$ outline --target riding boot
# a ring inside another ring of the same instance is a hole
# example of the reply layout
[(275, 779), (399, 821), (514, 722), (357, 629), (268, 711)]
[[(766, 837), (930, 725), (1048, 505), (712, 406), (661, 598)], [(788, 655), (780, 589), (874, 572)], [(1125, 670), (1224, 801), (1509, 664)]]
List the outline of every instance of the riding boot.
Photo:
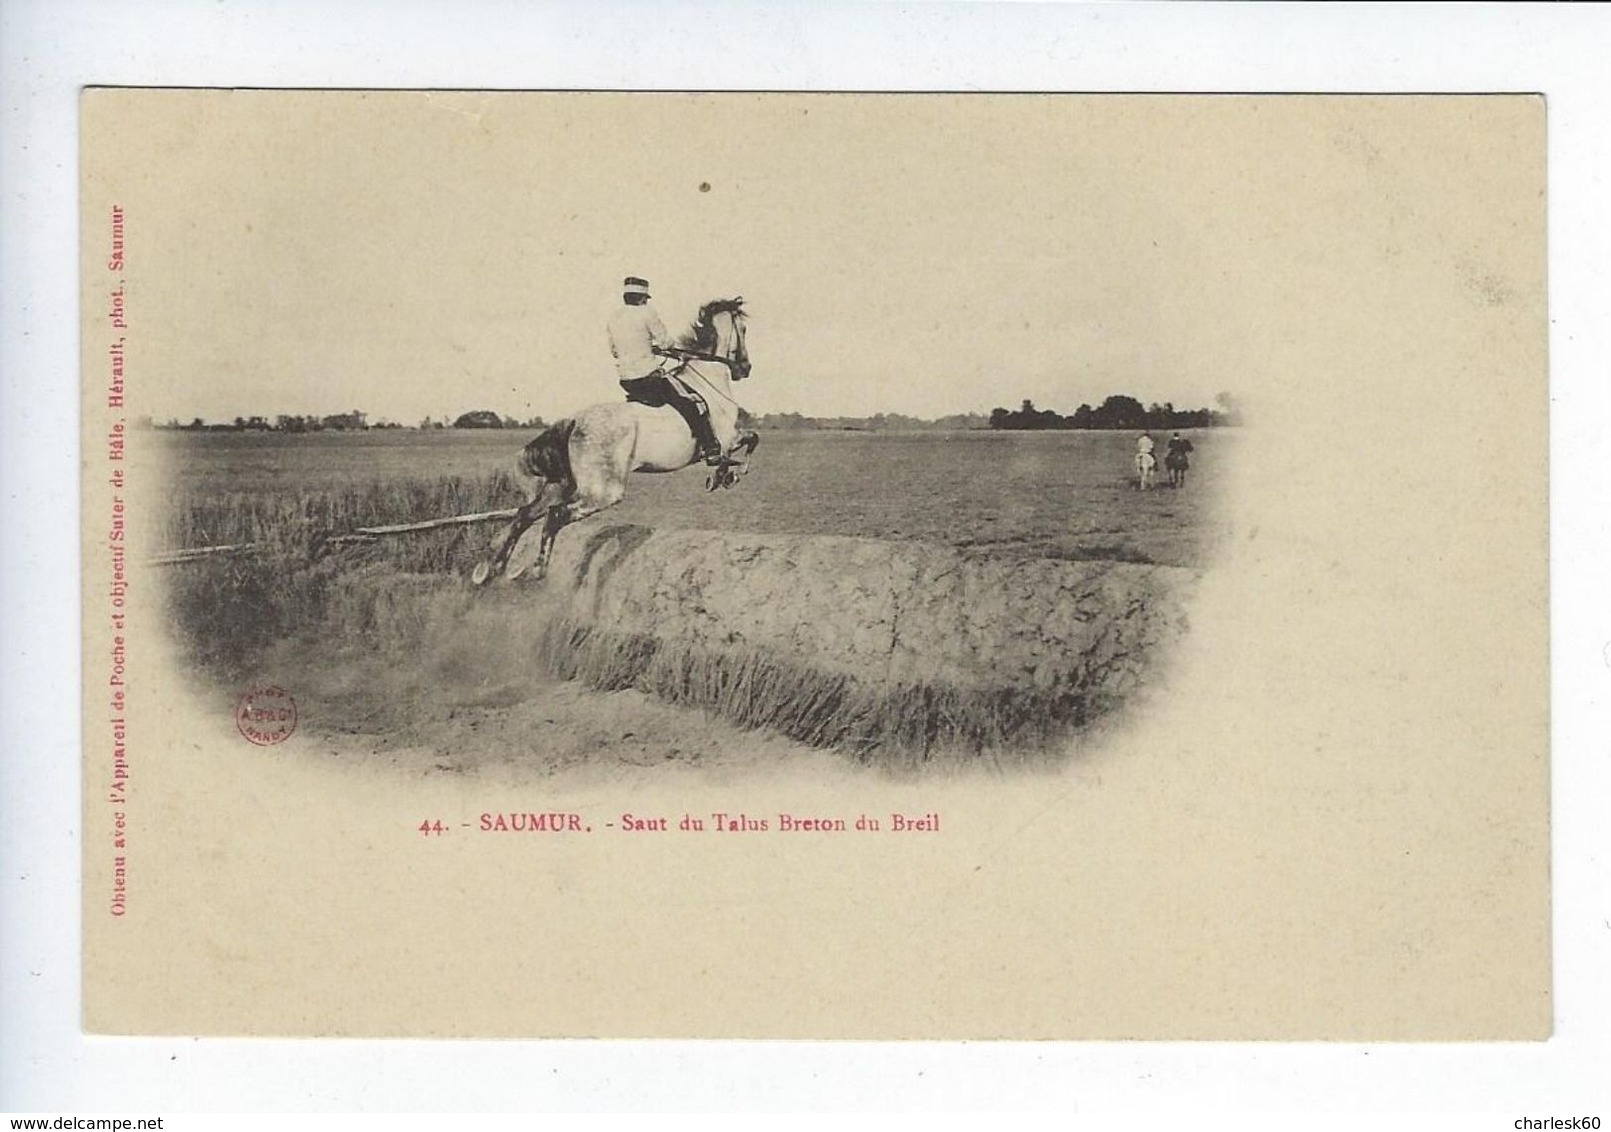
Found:
[(701, 428), (694, 430), (697, 449), (696, 458), (712, 466), (721, 466), (724, 462), (722, 448), (715, 436), (713, 428), (707, 416), (700, 414), (699, 419)]

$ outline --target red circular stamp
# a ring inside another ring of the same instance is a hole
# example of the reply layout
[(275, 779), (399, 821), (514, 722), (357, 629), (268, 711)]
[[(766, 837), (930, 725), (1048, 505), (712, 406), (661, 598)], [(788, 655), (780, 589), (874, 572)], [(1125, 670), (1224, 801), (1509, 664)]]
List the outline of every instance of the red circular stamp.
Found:
[(242, 695), (236, 706), (235, 717), (238, 728), (243, 736), (254, 744), (266, 746), (282, 742), (295, 732), (297, 721), (297, 708), (294, 699), (280, 687), (270, 686), (252, 690)]

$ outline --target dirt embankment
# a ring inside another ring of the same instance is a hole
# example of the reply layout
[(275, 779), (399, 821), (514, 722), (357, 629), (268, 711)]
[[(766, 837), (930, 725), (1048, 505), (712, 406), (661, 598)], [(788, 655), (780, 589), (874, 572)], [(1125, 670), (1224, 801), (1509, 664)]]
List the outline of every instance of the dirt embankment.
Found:
[[(379, 566), (344, 574), (334, 581), (326, 614), (345, 659), (323, 681), (350, 696), (339, 708), (347, 727), (432, 741), (449, 733), (514, 734), (564, 708), (565, 697), (537, 690), (559, 677), (616, 696), (613, 709), (655, 714), (641, 698), (697, 709), (735, 725), (889, 764), (949, 755), (1046, 747), (1118, 709), (1184, 629), (1184, 603), (1196, 575), (1173, 567), (980, 557), (926, 544), (847, 538), (668, 531), (620, 524), (567, 531), (559, 540), (549, 577), (473, 591), (457, 578), (397, 575)], [(576, 746), (658, 735), (644, 746), (665, 749), (666, 722), (609, 723)], [(361, 686), (372, 682), (394, 689), (375, 700)], [(369, 671), (360, 684), (342, 674)], [(710, 752), (690, 734), (686, 746)]]
[(628, 768), (670, 762), (707, 768), (750, 757), (798, 757), (810, 747), (889, 767), (941, 762), (1036, 758), (1116, 714), (1180, 638), (1196, 572), (1154, 565), (991, 557), (931, 544), (840, 537), (666, 530), (617, 523), (562, 531), (548, 578), (474, 588), (458, 573), (405, 573), (383, 559), (320, 567), (319, 624), (261, 652), (255, 671), (299, 690), (310, 728), (371, 739), (374, 751), (409, 752), (428, 769), (463, 770), (485, 758), (513, 758), (556, 771), (600, 759)]
[(639, 687), (669, 701), (707, 707), (745, 725), (766, 727), (811, 744), (856, 750), (996, 747), (1044, 743), (1117, 708), (1184, 630), (1184, 606), (1197, 575), (1184, 569), (1139, 564), (979, 557), (932, 544), (821, 536), (749, 535), (615, 525), (575, 531), (558, 542), (544, 595), (543, 659), (550, 669), (602, 688)]

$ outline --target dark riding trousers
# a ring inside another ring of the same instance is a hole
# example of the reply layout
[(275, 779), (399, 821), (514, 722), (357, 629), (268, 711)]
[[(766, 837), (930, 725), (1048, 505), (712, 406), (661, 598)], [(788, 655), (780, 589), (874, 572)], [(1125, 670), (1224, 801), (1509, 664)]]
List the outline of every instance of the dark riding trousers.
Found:
[(620, 380), (620, 384), (626, 393), (628, 401), (656, 408), (670, 405), (682, 416), (696, 438), (713, 437), (706, 407), (697, 394), (680, 388), (661, 371), (644, 377)]

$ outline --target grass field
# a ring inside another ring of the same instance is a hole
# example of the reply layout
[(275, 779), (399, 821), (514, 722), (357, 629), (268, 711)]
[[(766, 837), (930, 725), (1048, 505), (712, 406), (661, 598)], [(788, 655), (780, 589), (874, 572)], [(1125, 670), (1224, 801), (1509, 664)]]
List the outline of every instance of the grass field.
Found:
[[(1114, 432), (985, 432), (949, 433), (764, 432), (752, 473), (734, 490), (706, 494), (699, 471), (632, 477), (627, 498), (610, 519), (658, 526), (916, 539), (987, 552), (1074, 559), (1105, 559), (1201, 567), (1221, 529), (1213, 501), (1225, 450), (1235, 435), (1219, 430), (1193, 434), (1194, 464), (1186, 490), (1134, 491), (1130, 467), (1134, 437)], [(513, 464), (528, 431), (396, 431), (349, 434), (162, 434), (177, 491), (163, 540), (167, 547), (257, 541), (291, 521), (335, 531), (364, 523), (395, 522), (519, 504), (526, 498)]]

